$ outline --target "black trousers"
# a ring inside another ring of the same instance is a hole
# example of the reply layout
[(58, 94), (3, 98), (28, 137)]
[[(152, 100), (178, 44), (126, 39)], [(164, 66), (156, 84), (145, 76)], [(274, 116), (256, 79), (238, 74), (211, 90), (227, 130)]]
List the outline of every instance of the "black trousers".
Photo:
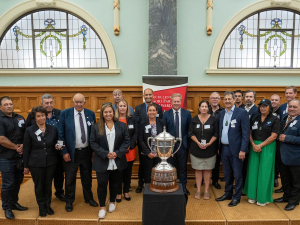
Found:
[(244, 188), (245, 183), (247, 175), (248, 165), (249, 153), (246, 153), (245, 158), (243, 162), (243, 167), (242, 171), (243, 179), (243, 183), (242, 188)]
[(144, 158), (145, 163), (144, 164), (144, 171), (145, 183), (150, 183), (151, 181), (151, 176), (152, 168), (156, 165), (161, 161), (160, 158), (156, 157), (152, 159), (147, 156), (147, 157)]
[(216, 154), (216, 161), (214, 169), (212, 171), (212, 182), (214, 183), (218, 182), (219, 178), (220, 166), (221, 158), (220, 154)]
[(109, 181), (110, 202), (115, 202), (116, 196), (118, 191), (119, 185), (121, 182), (121, 172), (118, 170), (108, 170), (104, 173), (97, 172), (96, 174), (97, 176), (97, 184), (98, 182), (97, 192), (100, 205), (100, 207), (105, 207), (105, 203), (107, 194), (107, 186)]
[(120, 178), (122, 182), (119, 182), (119, 186), (117, 194), (122, 194), (122, 183), (123, 185), (123, 193), (128, 193), (129, 191), (130, 186), (131, 182), (132, 169), (134, 161), (129, 161), (128, 163), (127, 161), (127, 166), (124, 170), (119, 173), (121, 173)]
[(276, 141), (276, 148), (275, 163), (275, 179), (278, 179), (279, 175), (280, 173), (281, 175), (281, 168), (283, 163), (282, 162), (280, 152), (280, 146), (279, 148), (280, 144), (279, 141)]
[(299, 204), (300, 196), (300, 166), (289, 166), (282, 164), (281, 171), (281, 177), (282, 185), (284, 192), (283, 198), (288, 201), (289, 204), (297, 205)]
[(140, 146), (138, 147), (139, 151), (138, 149), (139, 153), (139, 162), (138, 177), (138, 184), (139, 186), (143, 186), (145, 182), (144, 173), (145, 173), (144, 170), (144, 160), (145, 156), (142, 154), (140, 149), (142, 148)]
[(65, 162), (64, 160), (65, 180), (65, 192), (66, 202), (69, 203), (73, 203), (75, 199), (76, 177), (78, 169), (79, 166), (80, 170), (81, 181), (83, 189), (83, 193), (85, 201), (88, 201), (94, 198), (91, 190), (92, 186), (92, 162), (88, 147), (81, 150), (75, 150), (75, 153), (74, 162), (70, 161), (71, 162)]
[(45, 208), (46, 206), (50, 206), (51, 202), (52, 192), (52, 181), (55, 173), (56, 167), (55, 163), (54, 165), (49, 166), (45, 167), (30, 167), (30, 170), (34, 184), (35, 190), (36, 199), (37, 203), (40, 208)]
[(60, 195), (64, 194), (63, 186), (64, 182), (64, 172), (63, 161), (64, 161), (62, 156), (60, 152), (61, 151), (57, 151), (57, 155), (58, 163), (56, 164), (56, 168), (54, 176), (54, 185), (56, 192), (55, 190), (55, 195), (58, 196), (62, 196)]

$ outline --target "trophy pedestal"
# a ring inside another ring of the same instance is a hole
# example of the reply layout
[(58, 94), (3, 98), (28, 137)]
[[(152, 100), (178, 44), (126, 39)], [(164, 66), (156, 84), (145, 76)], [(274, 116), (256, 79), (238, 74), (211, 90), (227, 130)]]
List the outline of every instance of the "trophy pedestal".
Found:
[(149, 186), (149, 189), (154, 192), (163, 193), (175, 192), (176, 191), (180, 188), (179, 187), (177, 184), (177, 175), (176, 168), (171, 168), (171, 170), (158, 170), (157, 167), (154, 167), (153, 169), (152, 167), (151, 182)]

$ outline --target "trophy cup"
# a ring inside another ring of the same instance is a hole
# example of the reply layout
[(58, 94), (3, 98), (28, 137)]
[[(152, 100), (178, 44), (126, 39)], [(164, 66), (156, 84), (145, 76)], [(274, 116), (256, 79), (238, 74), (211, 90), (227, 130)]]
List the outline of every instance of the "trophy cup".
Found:
[[(154, 192), (163, 193), (173, 192), (177, 191), (179, 187), (177, 184), (177, 177), (176, 168), (175, 168), (167, 162), (167, 159), (172, 156), (173, 157), (180, 148), (182, 142), (181, 138), (176, 138), (166, 132), (165, 126), (163, 132), (159, 134), (155, 137), (149, 137), (147, 143), (150, 149), (149, 140), (154, 141), (155, 145), (156, 153), (161, 160), (162, 161), (152, 168), (151, 178), (151, 182), (149, 186), (149, 189)], [(174, 146), (177, 141), (180, 142), (177, 150), (173, 153)]]

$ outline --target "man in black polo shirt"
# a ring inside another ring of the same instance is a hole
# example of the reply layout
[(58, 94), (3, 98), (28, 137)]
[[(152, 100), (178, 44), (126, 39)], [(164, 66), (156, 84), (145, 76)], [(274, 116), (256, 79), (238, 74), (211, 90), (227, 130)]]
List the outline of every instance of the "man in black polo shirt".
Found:
[(236, 102), (235, 100), (235, 106), (239, 108), (243, 108), (243, 109), (245, 108), (245, 104), (243, 104), (243, 92), (241, 90), (238, 90), (234, 91), (234, 93)]
[(0, 165), (0, 169), (2, 177), (2, 189), (1, 193), (2, 203), (2, 207), (5, 212), (5, 217), (8, 219), (14, 219), (14, 215), (12, 210), (16, 210), (23, 211), (29, 208), (21, 206), (18, 202), (18, 196), (21, 184), (24, 176), (23, 171), (24, 169), (22, 164), (23, 144), (23, 139), (25, 127), (25, 122), (24, 118), (20, 115), (14, 113), (14, 108), (13, 103), (11, 97), (5, 96), (0, 99)]
[[(54, 178), (55, 196), (61, 200), (62, 201), (66, 201), (63, 188), (64, 180), (64, 175), (63, 158), (59, 150), (55, 153), (57, 154), (58, 164), (57, 162)], [(57, 128), (61, 111), (62, 110), (56, 109), (54, 107), (54, 101), (53, 97), (49, 94), (44, 94), (41, 99), (41, 106), (47, 110), (47, 114), (46, 123), (49, 125), (55, 126)], [(36, 123), (31, 112), (30, 112), (25, 122), (25, 126), (26, 128)]]

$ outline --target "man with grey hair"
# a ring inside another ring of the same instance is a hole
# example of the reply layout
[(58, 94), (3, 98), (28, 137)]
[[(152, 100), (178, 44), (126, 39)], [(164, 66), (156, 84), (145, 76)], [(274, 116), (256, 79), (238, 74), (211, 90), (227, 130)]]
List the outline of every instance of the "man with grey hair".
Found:
[[(116, 112), (116, 109), (117, 111), (116, 107), (119, 102), (123, 99), (124, 99), (124, 97), (122, 91), (120, 89), (116, 89), (113, 91), (113, 95), (114, 103), (112, 106)], [(131, 115), (134, 115), (134, 111), (132, 107), (130, 105), (128, 109)]]
[[(41, 98), (41, 106), (47, 110), (47, 114), (46, 123), (49, 125), (55, 126), (57, 128), (61, 111), (61, 110), (54, 108), (54, 101), (53, 97), (49, 94), (44, 94)], [(63, 187), (64, 179), (64, 175), (63, 160), (61, 155), (59, 151), (57, 151), (57, 157), (58, 161), (54, 178), (55, 196), (61, 200), (61, 201), (65, 201), (65, 197)], [(31, 112), (27, 115), (27, 119), (25, 123), (25, 127), (27, 128), (36, 123)]]
[[(224, 93), (224, 98), (225, 110), (219, 113), (219, 148), (221, 153), (221, 157), (223, 165), (223, 169), (225, 181), (225, 191), (224, 195), (216, 199), (216, 201), (233, 200), (227, 205), (231, 207), (235, 206), (240, 203), (243, 185), (243, 177), (242, 173), (243, 163), (246, 153), (249, 149), (248, 148), (250, 136), (250, 122), (248, 117), (246, 111), (235, 106), (235, 97), (234, 92), (228, 91)], [(233, 183), (235, 179), (235, 194), (233, 194)]]
[(283, 197), (274, 200), (274, 202), (279, 203), (287, 202), (288, 203), (285, 207), (285, 211), (290, 211), (294, 209), (299, 203), (300, 197), (300, 101), (295, 99), (289, 101), (288, 108), (288, 115), (282, 120), (281, 124), (281, 128), (282, 132), (279, 136), (280, 146), (280, 151), (283, 164), (281, 168), (281, 177), (282, 185), (284, 192)]

